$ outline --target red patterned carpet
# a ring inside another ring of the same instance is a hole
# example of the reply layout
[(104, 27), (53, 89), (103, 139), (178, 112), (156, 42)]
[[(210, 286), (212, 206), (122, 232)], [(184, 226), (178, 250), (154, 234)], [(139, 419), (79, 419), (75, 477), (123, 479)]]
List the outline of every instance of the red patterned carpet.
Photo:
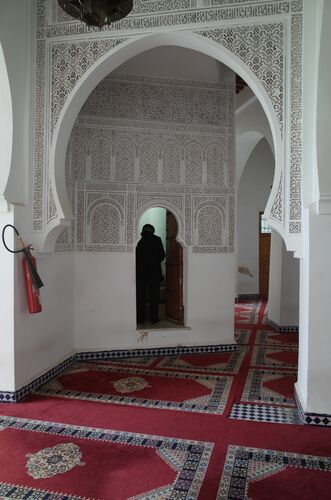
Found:
[(235, 352), (129, 358), (104, 361), (78, 361), (23, 401), (15, 404), (0, 404), (0, 498), (31, 499), (98, 499), (107, 500), (198, 499), (202, 500), (225, 499), (329, 499), (331, 484), (331, 429), (301, 426), (294, 400), (294, 385), (296, 377), (298, 335), (294, 333), (277, 333), (265, 324), (265, 304), (246, 301), (236, 305), (236, 337), (239, 347)]

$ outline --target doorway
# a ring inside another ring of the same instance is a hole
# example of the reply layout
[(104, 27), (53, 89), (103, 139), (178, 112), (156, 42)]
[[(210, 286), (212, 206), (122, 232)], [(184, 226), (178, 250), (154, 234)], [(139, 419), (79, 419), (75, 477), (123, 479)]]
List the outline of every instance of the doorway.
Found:
[(184, 325), (183, 286), (183, 249), (176, 239), (178, 230), (177, 222), (173, 214), (169, 210), (166, 213), (166, 264), (165, 287), (165, 316), (167, 320), (179, 325)]
[(184, 323), (183, 284), (183, 249), (181, 245), (177, 240), (178, 228), (177, 220), (171, 211), (161, 207), (153, 207), (146, 211), (141, 217), (139, 223), (139, 234), (142, 230), (142, 227), (146, 224), (151, 224), (155, 229), (155, 234), (161, 238), (162, 244), (166, 254), (165, 260), (161, 262), (162, 279), (160, 283), (159, 320), (157, 323), (151, 323), (149, 315), (149, 299), (147, 294), (145, 319), (147, 320), (142, 324), (138, 324), (138, 329), (143, 328), (155, 329), (160, 328), (166, 329), (183, 327)]
[(263, 212), (260, 212), (259, 215), (259, 292), (260, 298), (266, 300), (268, 299), (269, 285), (270, 261), (270, 250), (271, 232), (271, 228), (263, 218)]

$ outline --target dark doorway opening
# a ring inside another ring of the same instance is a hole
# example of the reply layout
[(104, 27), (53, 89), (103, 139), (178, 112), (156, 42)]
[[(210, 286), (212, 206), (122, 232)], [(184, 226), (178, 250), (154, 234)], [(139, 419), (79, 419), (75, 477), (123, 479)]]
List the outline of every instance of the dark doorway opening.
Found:
[(165, 287), (165, 318), (170, 321), (178, 325), (184, 325), (183, 286), (183, 249), (176, 239), (178, 230), (176, 219), (171, 212), (167, 211), (166, 216), (166, 264)]
[(271, 227), (267, 224), (263, 218), (263, 212), (260, 212), (259, 215), (259, 292), (260, 298), (266, 300), (268, 299), (269, 283), (270, 253), (271, 235)]
[(149, 312), (149, 299), (147, 294), (145, 321), (137, 324), (137, 329), (164, 329), (183, 328), (184, 324), (183, 283), (183, 248), (177, 240), (178, 226), (175, 216), (169, 211), (162, 208), (156, 207), (145, 212), (141, 218), (139, 225), (139, 232), (145, 223), (152, 224), (155, 228), (155, 234), (161, 238), (167, 256), (162, 264), (162, 272), (163, 276), (160, 285), (159, 322), (155, 323), (150, 323)]

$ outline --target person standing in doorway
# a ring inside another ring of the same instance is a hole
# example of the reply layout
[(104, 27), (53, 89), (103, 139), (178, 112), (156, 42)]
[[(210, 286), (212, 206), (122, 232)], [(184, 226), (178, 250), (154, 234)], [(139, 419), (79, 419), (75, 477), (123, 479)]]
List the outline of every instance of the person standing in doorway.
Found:
[(162, 279), (161, 263), (165, 257), (165, 252), (162, 243), (161, 238), (155, 235), (155, 229), (153, 225), (149, 224), (145, 224), (142, 229), (141, 236), (136, 248), (136, 287), (137, 309), (137, 324), (144, 323), (145, 319), (146, 306), (147, 298), (149, 298), (150, 308), (150, 322), (157, 323), (159, 319), (160, 284)]

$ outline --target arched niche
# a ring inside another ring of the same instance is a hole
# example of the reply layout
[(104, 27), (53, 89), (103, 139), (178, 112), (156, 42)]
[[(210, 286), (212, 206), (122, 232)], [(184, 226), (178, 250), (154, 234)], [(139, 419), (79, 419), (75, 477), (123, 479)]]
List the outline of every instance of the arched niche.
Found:
[(140, 222), (142, 215), (150, 209), (157, 207), (162, 208), (172, 213), (172, 214), (176, 220), (177, 226), (177, 232), (176, 239), (182, 247), (186, 247), (184, 236), (184, 222), (183, 217), (177, 207), (167, 200), (162, 198), (154, 198), (156, 199), (145, 203), (137, 209), (136, 217), (135, 240), (136, 245), (138, 241), (140, 236)]
[[(99, 82), (107, 75), (129, 59), (149, 49), (168, 45), (181, 47), (197, 51), (221, 62), (240, 75), (248, 84), (259, 100), (267, 116), (270, 126), (277, 155), (275, 168), (281, 170), (283, 146), (278, 120), (271, 101), (262, 83), (248, 66), (234, 54), (217, 42), (197, 34), (192, 33), (172, 32), (140, 36), (126, 41), (110, 50), (88, 69), (76, 84), (66, 101), (61, 111), (54, 130), (49, 160), (49, 172), (54, 200), (57, 210), (57, 216), (48, 224), (42, 244), (43, 251), (52, 251), (57, 236), (61, 231), (63, 227), (72, 217), (71, 207), (66, 193), (64, 168), (66, 151), (70, 134), (77, 116), (86, 99)], [(271, 193), (271, 198), (276, 196), (277, 191)]]

